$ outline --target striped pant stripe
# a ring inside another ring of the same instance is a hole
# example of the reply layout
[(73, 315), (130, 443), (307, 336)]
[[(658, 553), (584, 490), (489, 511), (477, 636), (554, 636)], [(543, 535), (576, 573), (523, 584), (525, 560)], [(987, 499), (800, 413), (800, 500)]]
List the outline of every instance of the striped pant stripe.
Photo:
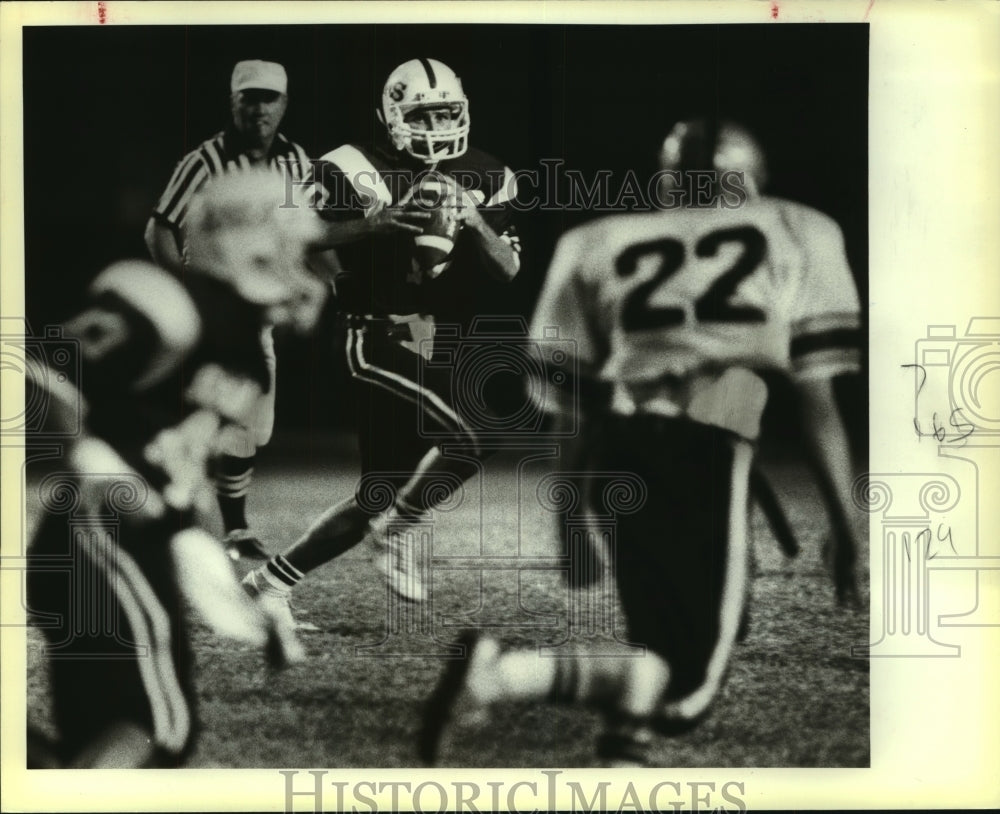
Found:
[(472, 443), (478, 451), (479, 443), (476, 434), (466, 425), (455, 411), (435, 392), (399, 374), (371, 364), (364, 357), (364, 344), (363, 329), (352, 327), (348, 329), (347, 356), (348, 365), (352, 375), (361, 380), (382, 388), (416, 404), (436, 421), (456, 435), (458, 439)]
[(728, 549), (724, 582), (720, 605), (719, 634), (707, 667), (705, 679), (701, 686), (683, 698), (665, 704), (660, 711), (665, 718), (695, 719), (706, 710), (718, 691), (724, 677), (740, 624), (747, 589), (748, 565), (748, 539), (747, 516), (748, 482), (753, 452), (750, 442), (735, 440), (734, 445), (733, 468), (729, 510)]
[(103, 571), (110, 591), (125, 614), (137, 651), (136, 662), (151, 709), (154, 725), (154, 735), (157, 745), (175, 755), (184, 749), (191, 732), (191, 713), (177, 677), (172, 652), (170, 618), (136, 562), (126, 551), (113, 542), (93, 537), (80, 543), (82, 550), (95, 566)]

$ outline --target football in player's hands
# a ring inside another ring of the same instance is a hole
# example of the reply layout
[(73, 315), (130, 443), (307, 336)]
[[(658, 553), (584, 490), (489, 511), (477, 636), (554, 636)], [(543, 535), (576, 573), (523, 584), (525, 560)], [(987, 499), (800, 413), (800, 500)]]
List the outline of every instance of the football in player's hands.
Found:
[(418, 180), (407, 208), (430, 213), (431, 217), (423, 223), (423, 233), (414, 237), (413, 270), (431, 278), (436, 277), (448, 267), (450, 259), (461, 224), (455, 217), (455, 183), (441, 174), (433, 171), (424, 174)]

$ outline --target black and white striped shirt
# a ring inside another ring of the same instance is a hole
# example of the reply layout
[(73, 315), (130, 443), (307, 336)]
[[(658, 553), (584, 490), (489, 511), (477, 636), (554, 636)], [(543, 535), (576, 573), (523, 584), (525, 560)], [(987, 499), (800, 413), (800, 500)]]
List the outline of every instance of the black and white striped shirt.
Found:
[[(237, 169), (248, 169), (253, 165), (245, 152), (237, 148), (238, 134), (231, 130), (226, 130), (205, 141), (181, 159), (152, 213), (154, 220), (171, 228), (179, 250), (183, 250), (183, 227), (191, 199), (212, 176)], [(289, 175), (293, 183), (300, 189), (309, 184), (313, 176), (313, 167), (303, 148), (279, 133), (275, 139), (267, 159), (268, 166)], [(323, 195), (319, 187), (315, 187), (307, 197), (311, 205), (321, 205)]]

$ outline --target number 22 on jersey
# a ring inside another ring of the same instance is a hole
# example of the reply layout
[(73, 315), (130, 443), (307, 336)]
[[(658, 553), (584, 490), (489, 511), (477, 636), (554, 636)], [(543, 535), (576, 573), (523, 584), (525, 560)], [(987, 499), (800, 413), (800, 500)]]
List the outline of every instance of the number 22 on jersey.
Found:
[[(621, 316), (621, 327), (626, 332), (646, 331), (680, 325), (685, 322), (686, 310), (679, 304), (656, 304), (662, 293), (669, 293), (670, 284), (680, 281), (679, 273), (693, 271), (698, 279), (694, 282), (700, 292), (694, 295), (693, 311), (695, 321), (702, 322), (761, 323), (766, 321), (766, 314), (761, 308), (733, 301), (739, 285), (760, 266), (767, 252), (767, 242), (762, 232), (754, 226), (745, 225), (719, 229), (703, 235), (695, 244), (692, 257), (683, 243), (675, 238), (665, 237), (648, 240), (631, 245), (618, 255), (615, 261), (616, 273), (622, 279), (632, 278), (642, 267), (652, 264), (655, 269), (653, 276), (638, 285), (625, 296)], [(706, 262), (717, 257), (726, 245), (736, 249), (735, 257), (725, 266)], [(705, 289), (702, 269), (715, 275)], [(685, 293), (678, 292), (680, 300), (686, 298)]]

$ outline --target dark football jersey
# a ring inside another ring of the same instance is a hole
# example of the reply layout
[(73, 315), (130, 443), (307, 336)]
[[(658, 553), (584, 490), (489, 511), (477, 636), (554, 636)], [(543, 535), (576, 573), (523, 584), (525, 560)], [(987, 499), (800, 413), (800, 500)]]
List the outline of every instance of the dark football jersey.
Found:
[[(336, 247), (343, 270), (336, 278), (338, 300), (344, 312), (376, 315), (421, 313), (439, 316), (461, 313), (465, 293), (479, 281), (490, 283), (473, 236), (459, 232), (449, 267), (434, 280), (415, 270), (413, 259), (414, 240), (412, 234), (385, 234)], [(386, 147), (370, 147), (348, 144), (327, 153), (317, 162), (316, 175), (325, 191), (324, 219), (345, 220), (367, 217), (381, 201), (390, 206), (402, 200), (413, 185), (428, 169), (426, 165)], [(512, 220), (511, 202), (516, 194), (516, 180), (511, 170), (487, 153), (470, 148), (463, 156), (439, 162), (435, 171), (452, 177), (477, 204), (486, 223), (519, 254), (520, 245)]]
[(78, 387), (86, 399), (88, 430), (114, 447), (129, 463), (159, 487), (161, 476), (144, 458), (143, 449), (160, 431), (177, 425), (198, 409), (209, 409), (227, 422), (243, 423), (258, 398), (270, 384), (259, 336), (263, 322), (263, 311), (239, 298), (227, 284), (190, 272), (183, 283), (168, 273), (148, 264), (122, 263), (103, 271), (92, 284), (86, 309), (65, 324), (65, 335), (79, 342), (81, 365)]

